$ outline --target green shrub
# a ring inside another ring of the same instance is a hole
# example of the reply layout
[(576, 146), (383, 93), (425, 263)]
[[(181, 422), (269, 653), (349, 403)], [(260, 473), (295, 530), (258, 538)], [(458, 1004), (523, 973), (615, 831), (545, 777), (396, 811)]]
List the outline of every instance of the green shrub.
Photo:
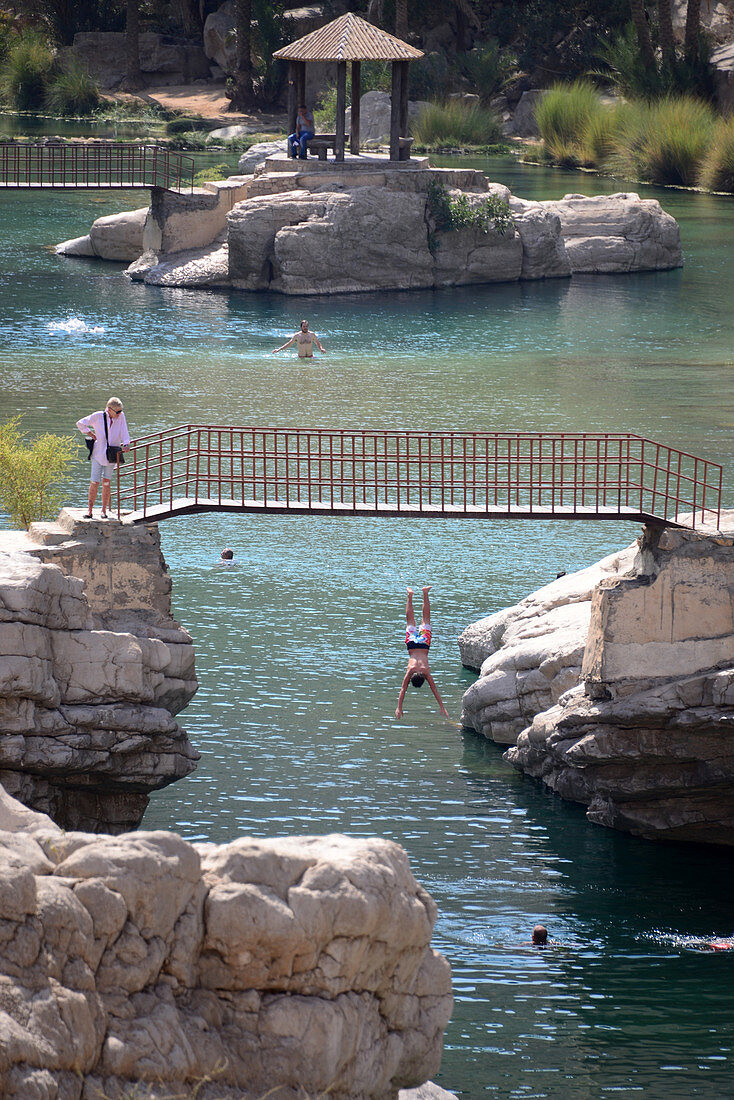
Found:
[[(656, 50), (656, 62), (652, 66), (644, 60), (639, 49), (636, 32), (633, 24), (629, 23), (618, 35), (599, 44), (595, 57), (601, 66), (591, 74), (612, 83), (619, 92), (629, 98), (654, 100), (667, 95), (694, 95), (712, 100), (715, 96), (715, 84), (714, 73), (709, 61), (711, 46), (705, 36), (700, 36), (695, 57), (676, 56), (672, 65), (663, 64), (660, 54)], [(657, 26), (653, 23), (650, 28), (653, 46), (657, 45)]]
[(432, 52), (411, 63), (409, 67), (409, 93), (411, 99), (426, 100), (439, 99), (447, 95), (450, 90), (454, 75), (443, 52)]
[(202, 131), (207, 132), (212, 129), (218, 128), (219, 124), (198, 115), (190, 115), (185, 116), (179, 116), (167, 121), (165, 129), (167, 134), (172, 135)]
[(196, 173), (193, 181), (195, 186), (200, 186), (207, 182), (225, 180), (232, 174), (232, 170), (228, 164), (224, 163), (207, 167)]
[(53, 65), (53, 53), (44, 38), (35, 32), (26, 31), (10, 48), (0, 70), (0, 95), (6, 102), (19, 111), (36, 111), (41, 109), (45, 98), (47, 82)]
[(417, 142), (424, 146), (462, 147), (467, 145), (480, 146), (496, 144), (501, 138), (501, 124), (495, 113), (485, 107), (474, 104), (466, 104), (460, 99), (451, 99), (442, 103), (434, 102), (425, 107), (411, 124), (410, 129)]
[(711, 137), (710, 145), (703, 159), (699, 179), (700, 185), (710, 190), (730, 192), (734, 192), (734, 115), (726, 119), (720, 119), (716, 124)]
[(169, 148), (177, 150), (188, 151), (204, 151), (207, 147), (207, 133), (196, 131), (188, 131), (173, 136), (168, 143)]
[(157, 105), (150, 104), (138, 99), (129, 98), (127, 99), (102, 100), (94, 113), (95, 120), (118, 124), (130, 122), (139, 122), (150, 126), (161, 125), (169, 116), (169, 111)]
[(490, 39), (485, 43), (474, 47), (471, 51), (457, 56), (457, 64), (461, 72), (469, 81), (473, 91), (487, 101), (514, 69), (515, 57), (500, 48), (499, 42), (495, 39)]
[(632, 177), (660, 184), (673, 184), (691, 186), (697, 182), (701, 165), (712, 138), (714, 119), (713, 111), (706, 103), (688, 96), (670, 96), (656, 102), (627, 104), (619, 110), (619, 128), (616, 141), (619, 167)]
[(429, 212), (432, 218), (437, 232), (445, 232), (470, 227), (478, 228), (487, 233), (491, 230), (503, 235), (512, 223), (512, 217), (509, 205), (494, 194), (489, 195), (478, 203), (470, 203), (468, 195), (461, 193), (455, 200), (451, 197), (445, 185), (438, 180), (432, 178), (427, 185), (427, 197)]
[(77, 116), (89, 115), (99, 106), (100, 98), (97, 83), (80, 62), (71, 56), (62, 69), (53, 77), (46, 91), (45, 104), (48, 110), (55, 114), (66, 116), (72, 115)]
[(65, 484), (70, 463), (79, 455), (79, 449), (75, 440), (67, 436), (58, 436), (47, 433), (37, 437), (31, 444), (20, 429), (21, 417), (18, 416), (0, 425), (0, 506), (8, 513), (13, 524), (26, 528), (34, 521), (56, 518), (65, 497)]

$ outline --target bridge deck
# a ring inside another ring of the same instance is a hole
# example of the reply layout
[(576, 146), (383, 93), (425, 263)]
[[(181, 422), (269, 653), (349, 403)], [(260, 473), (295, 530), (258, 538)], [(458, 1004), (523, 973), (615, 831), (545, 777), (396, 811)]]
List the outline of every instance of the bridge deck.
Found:
[[(571, 519), (632, 521), (641, 523), (660, 522), (659, 518), (633, 508), (591, 507), (536, 507), (518, 506), (489, 509), (484, 507), (460, 506), (403, 505), (399, 507), (382, 503), (374, 505), (332, 503), (328, 501), (266, 502), (255, 500), (240, 501), (231, 499), (179, 497), (171, 501), (155, 505), (148, 505), (145, 511), (121, 511), (121, 518), (132, 523), (154, 522), (178, 516), (217, 511), (253, 514), (345, 516), (417, 517), (497, 519)], [(670, 526), (682, 526), (672, 521), (667, 521)]]

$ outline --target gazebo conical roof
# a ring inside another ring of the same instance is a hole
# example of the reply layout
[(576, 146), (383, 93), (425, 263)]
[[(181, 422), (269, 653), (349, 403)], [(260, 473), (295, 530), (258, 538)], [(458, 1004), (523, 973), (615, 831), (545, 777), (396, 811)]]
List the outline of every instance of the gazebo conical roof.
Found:
[(334, 61), (338, 62), (371, 60), (378, 61), (413, 61), (425, 56), (422, 51), (369, 23), (354, 13), (348, 12), (325, 26), (280, 49), (272, 55), (276, 58), (291, 61)]

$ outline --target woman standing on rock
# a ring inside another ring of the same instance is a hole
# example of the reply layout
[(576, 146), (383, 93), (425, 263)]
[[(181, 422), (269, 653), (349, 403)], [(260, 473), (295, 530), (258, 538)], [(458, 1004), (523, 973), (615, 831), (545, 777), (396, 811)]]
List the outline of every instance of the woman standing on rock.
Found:
[(102, 483), (102, 502), (101, 519), (107, 519), (111, 503), (111, 478), (117, 462), (110, 462), (108, 449), (113, 447), (125, 452), (129, 450), (130, 440), (122, 403), (118, 397), (110, 397), (104, 410), (97, 411), (79, 420), (76, 425), (79, 431), (94, 442), (90, 453), (91, 467), (87, 519), (93, 518), (93, 509), (100, 479)]

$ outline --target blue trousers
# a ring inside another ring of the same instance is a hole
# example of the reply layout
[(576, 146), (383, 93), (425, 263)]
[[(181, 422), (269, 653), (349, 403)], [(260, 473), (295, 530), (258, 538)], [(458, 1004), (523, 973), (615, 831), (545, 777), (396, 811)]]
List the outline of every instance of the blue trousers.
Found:
[(288, 144), (289, 154), (294, 160), (297, 156), (301, 159), (306, 159), (307, 155), (307, 142), (315, 136), (315, 132), (311, 131), (303, 131), (299, 134), (295, 133), (288, 136)]

